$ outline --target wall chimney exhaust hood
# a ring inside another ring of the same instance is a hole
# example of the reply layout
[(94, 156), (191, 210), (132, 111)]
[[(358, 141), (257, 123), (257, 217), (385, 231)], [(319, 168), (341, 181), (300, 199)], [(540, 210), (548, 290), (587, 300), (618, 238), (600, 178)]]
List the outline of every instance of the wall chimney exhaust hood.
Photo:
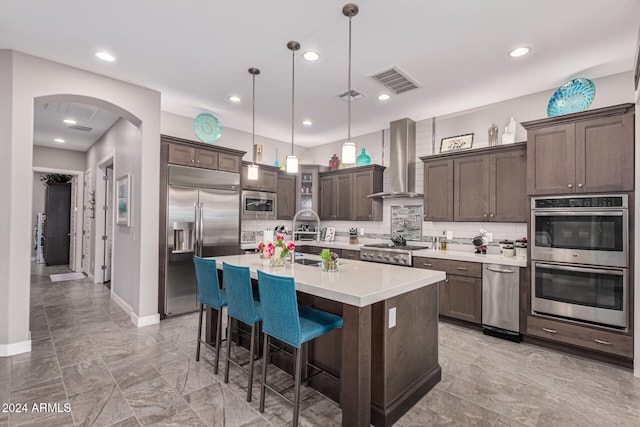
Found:
[(370, 198), (406, 198), (423, 197), (423, 194), (416, 194), (415, 189), (416, 147), (416, 122), (408, 118), (405, 118), (391, 122), (390, 127), (390, 163), (385, 172), (389, 177), (390, 191), (376, 193), (366, 196)]

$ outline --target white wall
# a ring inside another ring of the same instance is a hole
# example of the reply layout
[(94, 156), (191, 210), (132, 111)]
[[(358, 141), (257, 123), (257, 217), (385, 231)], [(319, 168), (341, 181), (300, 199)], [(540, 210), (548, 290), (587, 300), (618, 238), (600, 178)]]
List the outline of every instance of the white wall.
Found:
[[(130, 307), (138, 307), (140, 295), (137, 289), (140, 278), (140, 268), (141, 255), (137, 247), (137, 243), (140, 239), (140, 225), (148, 218), (142, 218), (140, 205), (135, 203), (139, 198), (141, 187), (140, 179), (141, 173), (141, 133), (139, 129), (127, 120), (120, 119), (93, 145), (87, 153), (87, 165), (97, 177), (101, 175), (97, 173), (99, 161), (115, 152), (114, 165), (114, 180), (126, 174), (131, 174), (132, 187), (131, 192), (134, 203), (130, 203), (131, 215), (131, 227), (116, 225), (113, 234), (113, 249), (111, 287), (112, 291)], [(102, 241), (96, 237), (103, 235), (104, 216), (96, 214), (96, 218), (92, 222), (92, 240), (91, 245), (92, 261), (96, 257), (95, 244)], [(96, 205), (101, 205), (104, 198), (104, 187), (103, 182), (95, 183), (99, 180), (93, 179), (91, 185), (91, 191), (96, 190)], [(95, 275), (99, 270), (93, 262), (91, 267)], [(97, 260), (97, 266), (101, 265), (101, 260)], [(157, 210), (152, 214), (157, 218)]]
[(140, 160), (140, 189), (132, 203), (140, 208), (140, 216), (145, 218), (136, 234), (135, 251), (140, 254), (140, 281), (135, 285), (139, 303), (132, 309), (136, 318), (157, 321), (158, 265), (158, 202), (160, 114), (160, 94), (155, 91), (14, 51), (0, 50), (0, 85), (3, 95), (0, 99), (0, 137), (6, 154), (0, 161), (0, 176), (6, 184), (1, 191), (7, 203), (0, 205), (0, 236), (5, 242), (0, 252), (0, 352), (11, 353), (22, 351), (29, 345), (29, 304), (31, 221), (26, 212), (31, 212), (32, 189), (23, 183), (32, 183), (33, 148), (33, 111), (35, 98), (61, 94), (68, 96), (91, 97), (102, 102), (101, 108), (109, 108), (138, 122), (142, 133), (142, 152)]
[(80, 171), (84, 171), (86, 168), (86, 153), (74, 150), (59, 149), (41, 146), (33, 146), (33, 166), (37, 167), (57, 169), (63, 169)]
[[(163, 111), (161, 117), (161, 133), (167, 135), (195, 141), (200, 141), (194, 133), (192, 125), (193, 118), (178, 115)], [(243, 157), (243, 161), (252, 161), (252, 134), (242, 131), (224, 127), (223, 123), (222, 137), (213, 145), (239, 150), (247, 152)], [(263, 148), (263, 153), (262, 164), (273, 165), (276, 155), (276, 149), (278, 153), (278, 161), (280, 165), (284, 158), (291, 153), (291, 144), (286, 142), (276, 140), (260, 136), (256, 134), (255, 139), (255, 144), (262, 144)], [(294, 150), (294, 154), (300, 158), (300, 163), (308, 163), (313, 161), (309, 154), (309, 149), (295, 145)]]

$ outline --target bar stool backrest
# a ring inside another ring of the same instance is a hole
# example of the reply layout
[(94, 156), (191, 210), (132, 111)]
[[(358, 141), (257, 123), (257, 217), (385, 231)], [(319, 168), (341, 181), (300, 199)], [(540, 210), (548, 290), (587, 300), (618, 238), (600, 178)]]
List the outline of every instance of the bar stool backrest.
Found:
[(249, 267), (237, 266), (223, 262), (223, 282), (225, 287), (228, 304), (227, 308), (228, 315), (247, 324), (252, 325), (257, 321), (257, 315), (253, 299), (253, 293), (251, 284), (250, 271)]
[(221, 295), (218, 278), (216, 263), (215, 259), (205, 259), (194, 255), (194, 261), (196, 276), (198, 296), (198, 301), (201, 303), (218, 310), (221, 308)]
[(301, 348), (301, 333), (299, 313), (295, 287), (295, 283), (293, 277), (274, 275), (258, 270), (258, 286), (261, 304), (263, 312), (263, 331), (267, 334), (297, 348)]

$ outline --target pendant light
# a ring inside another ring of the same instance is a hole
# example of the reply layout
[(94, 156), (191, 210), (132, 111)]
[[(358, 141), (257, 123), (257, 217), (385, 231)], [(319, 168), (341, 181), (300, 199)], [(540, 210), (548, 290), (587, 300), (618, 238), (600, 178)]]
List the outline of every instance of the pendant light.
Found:
[(291, 41), (287, 43), (287, 47), (292, 51), (292, 84), (291, 107), (291, 125), (292, 129), (291, 134), (291, 155), (287, 156), (286, 161), (286, 172), (291, 173), (298, 173), (298, 158), (294, 154), (294, 123), (295, 125), (294, 116), (294, 100), (295, 78), (295, 52), (300, 49), (300, 43), (296, 41)]
[(347, 164), (352, 164), (356, 162), (356, 144), (351, 141), (351, 101), (352, 97), (351, 90), (351, 46), (352, 38), (351, 33), (352, 21), (352, 17), (357, 15), (359, 11), (358, 6), (352, 3), (348, 3), (343, 8), (342, 13), (349, 18), (349, 37), (348, 60), (348, 90), (347, 94), (348, 110), (348, 130), (347, 141), (342, 144), (342, 163)]
[(253, 81), (252, 114), (252, 151), (253, 153), (252, 164), (248, 166), (248, 180), (258, 180), (259, 174), (259, 166), (255, 164), (255, 100), (255, 79), (256, 75), (260, 74), (260, 69), (253, 67), (248, 69), (248, 71), (252, 76)]

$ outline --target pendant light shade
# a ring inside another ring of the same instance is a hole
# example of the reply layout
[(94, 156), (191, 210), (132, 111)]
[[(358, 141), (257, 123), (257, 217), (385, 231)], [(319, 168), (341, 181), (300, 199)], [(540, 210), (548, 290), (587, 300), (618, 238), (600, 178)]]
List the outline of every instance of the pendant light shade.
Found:
[(247, 179), (252, 181), (258, 180), (259, 176), (259, 166), (255, 164), (255, 105), (255, 79), (256, 75), (260, 74), (260, 70), (254, 67), (248, 69), (248, 71), (252, 76), (253, 84), (252, 107), (252, 150), (253, 154), (252, 163), (248, 168), (248, 172)]
[(296, 41), (291, 41), (287, 43), (287, 48), (292, 51), (292, 81), (291, 104), (291, 125), (292, 129), (291, 134), (291, 154), (287, 156), (286, 161), (286, 172), (291, 173), (298, 173), (298, 158), (294, 154), (294, 127), (295, 123), (294, 116), (294, 104), (295, 82), (295, 52), (300, 49), (300, 43)]
[(352, 21), (352, 17), (357, 15), (359, 11), (358, 6), (352, 3), (348, 3), (343, 8), (342, 13), (349, 18), (348, 67), (348, 90), (347, 94), (348, 110), (348, 131), (347, 140), (342, 145), (342, 163), (347, 164), (354, 164), (356, 161), (356, 144), (351, 139), (351, 132), (350, 128), (351, 124), (351, 102), (352, 98), (351, 83), (351, 59), (352, 55), (351, 52), (352, 38), (351, 33)]

